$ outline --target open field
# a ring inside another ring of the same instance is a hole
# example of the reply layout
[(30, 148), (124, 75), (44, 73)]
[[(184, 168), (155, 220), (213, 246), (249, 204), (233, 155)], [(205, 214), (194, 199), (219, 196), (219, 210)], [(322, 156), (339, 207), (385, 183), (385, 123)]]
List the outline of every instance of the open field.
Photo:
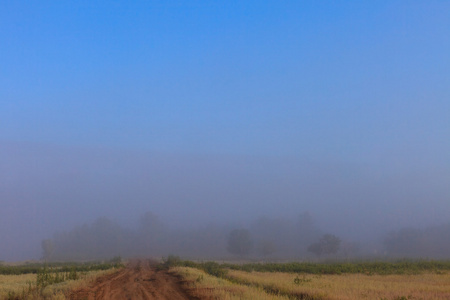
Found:
[[(346, 271), (338, 269), (343, 264), (277, 264), (276, 268), (287, 269), (302, 266), (309, 266), (310, 272), (273, 272), (274, 264), (267, 264), (253, 265), (256, 269), (272, 271), (251, 271), (249, 265), (238, 265), (210, 263), (179, 262), (180, 265), (186, 265), (190, 267), (175, 267), (171, 269), (185, 279), (187, 285), (193, 290), (193, 294), (202, 299), (284, 299), (337, 300), (364, 299), (389, 300), (450, 299), (450, 272), (445, 271), (449, 264), (434, 262), (366, 263), (360, 263), (347, 265)], [(322, 268), (323, 274), (315, 273)], [(365, 266), (360, 271), (360, 266)], [(397, 265), (397, 269), (392, 267)]]
[(376, 300), (389, 300), (450, 299), (450, 274), (448, 262), (424, 261), (333, 263), (221, 264), (214, 262), (203, 262), (183, 261), (176, 257), (170, 256), (161, 264), (150, 260), (130, 260), (124, 269), (112, 263), (107, 270), (105, 264), (55, 264), (48, 266), (39, 265), (1, 266), (0, 271), (10, 275), (0, 275), (0, 299), (194, 299), (258, 299), (267, 300), (290, 299), (329, 300), (371, 299)]
[(0, 300), (7, 299), (66, 299), (70, 291), (88, 285), (98, 277), (106, 275), (114, 272), (121, 267), (120, 263), (112, 263), (54, 263), (48, 264), (32, 263), (16, 265), (4, 265), (0, 266)]
[(259, 287), (233, 283), (231, 281), (211, 275), (202, 270), (188, 267), (174, 267), (170, 270), (184, 279), (185, 285), (192, 295), (200, 299), (215, 299), (238, 300), (247, 300), (258, 299), (265, 300), (290, 299), (287, 297), (273, 294), (269, 294)]
[(294, 274), (286, 273), (249, 272), (230, 270), (226, 276), (234, 282), (246, 285), (261, 287), (269, 293), (273, 293), (301, 299), (328, 299), (332, 300), (373, 299), (450, 299), (450, 274), (393, 275), (373, 275), (353, 274), (331, 275)]
[(71, 290), (79, 288), (88, 285), (98, 277), (106, 275), (116, 271), (113, 269), (108, 270), (92, 271), (80, 274), (78, 279), (71, 279), (41, 287), (37, 286), (35, 274), (9, 275), (0, 275), (0, 299), (65, 299)]

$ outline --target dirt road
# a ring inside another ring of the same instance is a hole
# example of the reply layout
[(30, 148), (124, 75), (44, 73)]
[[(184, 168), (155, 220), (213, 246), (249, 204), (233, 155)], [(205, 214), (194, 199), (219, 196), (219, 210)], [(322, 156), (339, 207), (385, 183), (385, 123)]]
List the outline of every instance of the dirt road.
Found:
[(127, 266), (119, 271), (109, 275), (98, 278), (89, 288), (84, 288), (73, 291), (68, 299), (79, 300), (120, 299), (169, 299), (173, 300), (190, 299), (195, 299), (187, 294), (178, 278), (170, 274), (165, 270), (157, 270), (154, 264), (147, 260), (135, 260), (130, 262)]

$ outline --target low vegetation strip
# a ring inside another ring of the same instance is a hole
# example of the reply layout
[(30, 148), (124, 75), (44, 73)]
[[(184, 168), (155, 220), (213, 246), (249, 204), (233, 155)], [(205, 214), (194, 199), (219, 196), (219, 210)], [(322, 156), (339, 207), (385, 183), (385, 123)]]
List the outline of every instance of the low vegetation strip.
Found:
[(68, 291), (75, 287), (85, 284), (98, 276), (103, 275), (122, 267), (120, 260), (116, 258), (107, 262), (71, 263), (59, 263), (43, 264), (35, 263), (31, 264), (0, 266), (0, 299), (65, 299)]
[(167, 259), (165, 259), (161, 267), (165, 268), (178, 267), (186, 267), (195, 268), (201, 270), (210, 275), (221, 278), (225, 276), (227, 271), (224, 266), (216, 262), (211, 261), (205, 262), (200, 263), (187, 260), (181, 260), (178, 256), (169, 255)]
[(43, 299), (49, 300), (58, 299), (66, 299), (70, 291), (75, 288), (78, 288), (91, 282), (96, 278), (116, 271), (113, 269), (108, 270), (102, 270), (86, 272), (83, 272), (78, 275), (76, 280), (67, 278), (63, 281), (55, 282), (53, 280), (37, 282), (36, 274), (28, 273), (30, 274), (12, 275), (0, 275), (0, 300)]
[(305, 262), (273, 263), (253, 263), (237, 264), (210, 262), (197, 262), (186, 260), (182, 260), (176, 256), (169, 256), (164, 263), (165, 266), (183, 266), (197, 268), (203, 270), (212, 275), (220, 277), (225, 274), (228, 270), (237, 270), (249, 272), (255, 271), (260, 272), (270, 272), (299, 273), (323, 275), (355, 274), (376, 275), (392, 275), (396, 274), (401, 275), (431, 273), (437, 274), (450, 272), (450, 261), (418, 260), (405, 260), (390, 262), (384, 261), (340, 262), (328, 262), (323, 263)]
[(450, 261), (399, 261), (397, 262), (360, 262), (338, 263), (339, 262), (327, 263), (295, 262), (291, 263), (265, 263), (235, 264), (222, 264), (221, 267), (233, 270), (240, 270), (249, 272), (253, 271), (264, 272), (280, 272), (295, 273), (318, 274), (362, 274), (371, 275), (412, 274), (450, 272)]
[(17, 265), (0, 265), (0, 275), (10, 275), (33, 274), (37, 274), (41, 272), (45, 269), (53, 270), (51, 272), (61, 272), (65, 273), (70, 272), (86, 272), (102, 270), (107, 270), (113, 268), (118, 268), (123, 267), (120, 256), (103, 262), (98, 261), (86, 262), (82, 263), (78, 262), (60, 262), (38, 263), (28, 263)]

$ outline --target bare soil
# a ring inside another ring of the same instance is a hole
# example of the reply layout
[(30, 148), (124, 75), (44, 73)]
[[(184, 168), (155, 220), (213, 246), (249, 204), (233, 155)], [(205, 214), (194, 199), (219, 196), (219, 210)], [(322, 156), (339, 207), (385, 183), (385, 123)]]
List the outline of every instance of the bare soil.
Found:
[(198, 299), (188, 295), (187, 290), (183, 288), (181, 279), (171, 274), (166, 270), (158, 270), (154, 262), (147, 260), (133, 260), (124, 268), (115, 273), (100, 277), (88, 288), (82, 288), (71, 292), (69, 299), (77, 300), (122, 299), (169, 299), (173, 300)]

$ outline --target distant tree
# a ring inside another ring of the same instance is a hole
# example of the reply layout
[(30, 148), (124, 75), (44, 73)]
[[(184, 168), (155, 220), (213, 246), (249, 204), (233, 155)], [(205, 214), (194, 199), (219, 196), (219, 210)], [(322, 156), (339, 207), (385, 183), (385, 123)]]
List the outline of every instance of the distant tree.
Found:
[[(92, 224), (86, 224), (76, 227), (69, 231), (56, 233), (52, 241), (55, 249), (51, 255), (51, 260), (84, 260), (110, 258), (121, 253), (126, 249), (132, 248), (130, 247), (129, 231), (125, 230), (116, 222), (104, 217), (96, 219)], [(46, 253), (51, 253), (51, 251), (46, 251)]]
[(309, 212), (303, 212), (297, 217), (296, 226), (296, 234), (294, 238), (297, 242), (298, 250), (302, 252), (301, 255), (305, 254), (304, 251), (306, 251), (308, 246), (320, 238), (322, 234), (321, 230), (316, 226), (314, 220), (312, 216)]
[(156, 232), (160, 232), (164, 229), (164, 225), (157, 215), (149, 211), (147, 211), (140, 217), (139, 222), (139, 228), (141, 232), (152, 234)]
[(310, 252), (311, 252), (320, 257), (323, 253), (323, 247), (321, 243), (320, 242), (316, 242), (312, 244), (306, 249)]
[(54, 249), (53, 243), (51, 239), (45, 239), (41, 241), (42, 253), (42, 259), (46, 261), (52, 256)]
[(253, 243), (249, 232), (247, 229), (235, 229), (230, 232), (228, 239), (228, 245), (227, 249), (230, 253), (241, 256), (244, 256), (249, 254), (253, 247)]
[(293, 256), (297, 254), (297, 249), (300, 248), (296, 223), (292, 220), (287, 218), (273, 217), (264, 216), (258, 218), (253, 222), (251, 224), (250, 230), (252, 238), (256, 243), (255, 245), (257, 253), (264, 256), (271, 255), (275, 249), (279, 256)]
[(354, 242), (345, 241), (341, 243), (341, 253), (347, 258), (354, 256), (358, 254), (360, 250), (360, 246), (359, 244)]
[(422, 247), (421, 242), (424, 236), (423, 232), (421, 230), (413, 228), (403, 228), (396, 232), (391, 232), (385, 237), (384, 242), (385, 250), (391, 255), (396, 255), (408, 257), (413, 256), (420, 256), (420, 251)]
[(153, 255), (157, 254), (162, 254), (163, 250), (162, 250), (167, 242), (166, 240), (167, 236), (166, 228), (164, 224), (157, 215), (151, 212), (146, 212), (140, 217), (139, 222), (139, 235), (143, 249), (140, 249), (144, 252), (152, 252)]
[(298, 217), (297, 224), (301, 229), (304, 229), (310, 231), (314, 230), (314, 222), (312, 217), (310, 213), (306, 211), (306, 212), (301, 213)]
[(337, 253), (340, 247), (341, 241), (339, 238), (334, 235), (330, 234), (326, 234), (321, 237), (319, 241), (312, 244), (308, 247), (308, 251), (320, 256), (323, 254), (333, 254)]
[(397, 257), (426, 257), (436, 259), (448, 259), (450, 251), (450, 223), (446, 223), (437, 226), (433, 226), (421, 229), (419, 228), (404, 228), (391, 232), (384, 237), (385, 254)]
[(266, 257), (267, 256), (271, 255), (277, 251), (277, 247), (276, 247), (275, 243), (269, 240), (262, 240), (260, 243), (259, 247), (259, 251), (261, 254), (261, 255)]

